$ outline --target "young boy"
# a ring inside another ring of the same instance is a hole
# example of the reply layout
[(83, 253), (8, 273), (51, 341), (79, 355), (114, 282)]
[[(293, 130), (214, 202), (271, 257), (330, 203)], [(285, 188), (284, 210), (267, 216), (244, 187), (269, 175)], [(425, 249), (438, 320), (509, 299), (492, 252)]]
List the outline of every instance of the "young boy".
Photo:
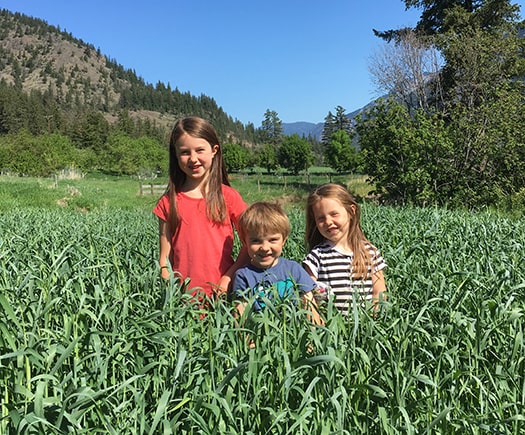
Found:
[(290, 233), (290, 225), (288, 217), (279, 205), (266, 202), (256, 202), (247, 208), (241, 215), (239, 219), (239, 233), (241, 241), (247, 249), (250, 259), (250, 264), (238, 269), (234, 276), (232, 288), (234, 298), (238, 301), (237, 308), (240, 317), (242, 316), (249, 298), (254, 297), (253, 311), (260, 312), (265, 308), (265, 300), (289, 299), (294, 302), (294, 290), (298, 290), (302, 294), (301, 298), (307, 307), (312, 313), (312, 320), (316, 325), (321, 323), (313, 293), (316, 284), (299, 263), (281, 257), (283, 247)]

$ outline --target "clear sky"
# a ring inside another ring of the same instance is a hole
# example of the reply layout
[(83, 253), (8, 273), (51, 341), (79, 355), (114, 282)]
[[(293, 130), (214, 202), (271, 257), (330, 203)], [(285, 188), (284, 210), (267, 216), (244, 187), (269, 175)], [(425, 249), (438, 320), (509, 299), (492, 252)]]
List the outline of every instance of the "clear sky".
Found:
[[(285, 124), (300, 121), (319, 123), (338, 105), (351, 112), (362, 107), (378, 95), (371, 82), (368, 67), (370, 58), (384, 43), (372, 33), (372, 29), (385, 30), (415, 25), (421, 13), (415, 9), (405, 10), (403, 0), (131, 0), (0, 0), (0, 7), (41, 19), (93, 45), (125, 68), (132, 69), (148, 83), (155, 85), (159, 81), (196, 96), (204, 94), (215, 99), (227, 114), (244, 123), (252, 122), (258, 128), (267, 109), (274, 110)], [(519, 1), (522, 17), (525, 11), (524, 0)]]

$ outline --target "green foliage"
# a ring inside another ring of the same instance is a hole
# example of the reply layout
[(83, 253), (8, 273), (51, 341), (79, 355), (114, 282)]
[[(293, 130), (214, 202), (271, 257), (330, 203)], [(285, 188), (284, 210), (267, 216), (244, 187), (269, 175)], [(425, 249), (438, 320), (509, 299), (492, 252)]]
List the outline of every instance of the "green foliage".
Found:
[(338, 131), (342, 130), (342, 131), (346, 132), (349, 137), (353, 137), (353, 129), (351, 120), (347, 117), (345, 113), (345, 109), (341, 106), (337, 106), (335, 115), (329, 111), (327, 116), (325, 118), (322, 135), (322, 143), (326, 146), (331, 142), (333, 134)]
[(332, 168), (338, 172), (348, 171), (352, 172), (356, 170), (358, 166), (359, 158), (357, 151), (351, 142), (351, 138), (346, 131), (341, 129), (334, 132), (331, 137), (330, 141), (325, 148), (324, 157), (324, 161)]
[(57, 133), (34, 136), (23, 130), (17, 133), (0, 136), (0, 167), (3, 172), (15, 175), (36, 176), (48, 177), (66, 168), (75, 167), (85, 170), (99, 164), (105, 170), (121, 174), (138, 174), (146, 170), (150, 173), (165, 171), (168, 160), (168, 153), (164, 146), (160, 144), (155, 140), (145, 137), (135, 139), (118, 132), (109, 135), (106, 142), (99, 147), (82, 149), (76, 148), (68, 137)]
[(227, 143), (223, 145), (222, 150), (223, 158), (228, 172), (236, 172), (249, 166), (251, 166), (251, 157), (249, 151), (244, 147), (238, 144), (233, 144)]
[(155, 173), (157, 169), (166, 168), (168, 160), (168, 151), (160, 144), (153, 139), (142, 137), (137, 139), (132, 138), (121, 132), (115, 132), (109, 136), (103, 152), (106, 168), (113, 172), (120, 174), (138, 174), (144, 172)]
[(460, 50), (458, 42), (454, 47), (454, 54), (462, 67), (451, 70), (463, 72), (454, 77), (454, 93), (461, 90), (457, 98), (452, 98), (441, 111), (433, 113), (416, 110), (411, 112), (393, 99), (381, 102), (357, 118), (357, 129), (364, 156), (364, 172), (369, 174), (378, 192), (384, 194), (386, 200), (403, 203), (424, 204), (431, 203), (471, 208), (483, 205), (495, 206), (504, 203), (521, 189), (525, 182), (523, 176), (525, 164), (525, 126), (523, 81), (514, 79), (520, 70), (525, 74), (525, 63), (511, 56), (520, 50), (515, 38), (500, 42), (511, 47), (496, 68), (492, 66), (494, 57), (506, 51), (502, 48), (495, 51), (496, 42), (490, 43), (494, 36), (484, 39), (462, 39), (464, 51)]
[[(405, 1), (406, 6), (423, 9), (420, 21), (417, 26), (418, 38), (425, 46), (438, 48), (444, 65), (441, 72), (433, 74), (426, 85), (424, 96), (433, 98), (426, 112), (411, 107), (411, 116), (401, 111), (397, 104), (393, 102), (374, 108), (361, 118), (358, 128), (362, 148), (368, 148), (365, 154), (366, 166), (365, 171), (370, 174), (379, 192), (385, 193), (386, 200), (418, 204), (434, 203), (457, 207), (495, 206), (511, 203), (525, 183), (522, 173), (525, 165), (524, 111), (525, 39), (517, 33), (523, 30), (523, 23), (518, 23), (517, 6), (507, 1)], [(378, 35), (393, 40), (398, 45), (410, 30), (402, 29), (397, 32), (386, 32)], [(397, 101), (409, 100), (413, 96), (400, 93), (391, 97)]]
[(412, 118), (407, 108), (402, 104), (392, 100), (381, 102), (357, 118), (357, 125), (363, 157), (364, 172), (369, 175), (378, 193), (383, 194), (386, 200), (396, 203), (410, 203), (417, 204), (446, 202), (446, 198), (439, 196), (446, 185), (451, 187), (446, 193), (452, 193), (453, 185), (448, 173), (448, 151), (453, 149), (445, 128), (439, 117), (430, 117), (421, 112)]
[[(525, 427), (525, 343), (523, 336), (525, 270), (521, 253), (525, 240), (524, 221), (479, 214), (424, 209), (375, 207), (365, 204), (362, 209), (363, 229), (372, 242), (379, 246), (388, 262), (387, 279), (389, 297), (378, 316), (372, 317), (365, 307), (357, 307), (344, 319), (330, 302), (321, 308), (327, 325), (313, 328), (303, 310), (290, 307), (276, 316), (269, 310), (239, 328), (226, 301), (215, 302), (206, 317), (182, 290), (180, 281), (160, 282), (157, 262), (157, 227), (150, 211), (103, 210), (91, 213), (29, 209), (10, 210), (2, 215), (0, 269), (0, 383), (2, 390), (0, 433), (260, 433), (294, 434), (299, 433), (522, 433)], [(286, 247), (289, 258), (300, 260), (305, 253), (303, 241), (304, 214), (291, 212), (292, 233)], [(254, 338), (255, 347), (250, 348), (246, 337)]]
[(59, 170), (67, 167), (76, 166), (82, 167), (83, 162), (81, 155), (68, 138), (59, 134), (44, 134), (40, 136), (33, 136), (26, 130), (19, 131), (21, 132), (0, 136), (0, 168), (7, 173), (34, 176), (48, 176), (53, 174)]
[(281, 167), (287, 169), (297, 176), (301, 171), (305, 171), (310, 167), (313, 162), (313, 155), (311, 147), (309, 143), (306, 139), (300, 138), (296, 133), (285, 138), (278, 150), (278, 161)]
[(276, 145), (269, 143), (264, 143), (256, 149), (256, 157), (255, 159), (258, 165), (259, 166), (266, 169), (267, 173), (274, 173), (279, 166), (277, 156), (277, 152)]
[(272, 111), (268, 108), (265, 113), (259, 133), (259, 138), (262, 143), (269, 143), (275, 146), (277, 146), (282, 142), (283, 136), (282, 122), (279, 117), (276, 111)]

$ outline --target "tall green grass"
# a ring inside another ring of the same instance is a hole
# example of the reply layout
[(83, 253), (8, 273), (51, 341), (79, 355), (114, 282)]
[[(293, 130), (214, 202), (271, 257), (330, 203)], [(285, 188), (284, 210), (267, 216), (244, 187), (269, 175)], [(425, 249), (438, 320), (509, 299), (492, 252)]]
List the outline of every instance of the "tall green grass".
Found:
[[(149, 210), (100, 210), (89, 213), (61, 210), (16, 209), (2, 213), (0, 223), (0, 433), (218, 433), (287, 433), (291, 434), (368, 433), (470, 433), (521, 434), (525, 429), (525, 352), (523, 318), (525, 311), (525, 222), (491, 216), (430, 209), (396, 209), (363, 205), (363, 227), (370, 240), (380, 248), (387, 261), (388, 299), (377, 318), (358, 306), (344, 319), (330, 303), (322, 308), (327, 325), (313, 328), (303, 310), (290, 308), (255, 317), (238, 329), (229, 304), (220, 300), (205, 316), (180, 289), (180, 282), (161, 283), (157, 266), (157, 223)], [(291, 209), (292, 233), (283, 255), (300, 261), (306, 252), (303, 240), (304, 214)], [(255, 338), (255, 347), (248, 346), (247, 333)]]

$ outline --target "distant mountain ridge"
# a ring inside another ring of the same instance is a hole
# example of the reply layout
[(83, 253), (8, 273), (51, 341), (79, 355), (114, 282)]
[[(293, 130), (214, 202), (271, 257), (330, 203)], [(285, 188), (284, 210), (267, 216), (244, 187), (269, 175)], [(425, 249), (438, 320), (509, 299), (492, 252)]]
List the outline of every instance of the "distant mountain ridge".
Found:
[(121, 111), (127, 111), (133, 119), (151, 123), (160, 129), (169, 131), (177, 118), (190, 115), (202, 116), (212, 121), (222, 140), (235, 141), (248, 144), (254, 141), (254, 127), (243, 124), (225, 113), (213, 98), (203, 94), (196, 96), (159, 82), (154, 85), (145, 82), (133, 69), (125, 68), (115, 60), (102, 54), (100, 50), (43, 20), (0, 8), (0, 87), (28, 95), (38, 93), (48, 101), (54, 101), (64, 113), (78, 119), (80, 115), (89, 112), (102, 114), (109, 123), (115, 123)]
[[(127, 110), (134, 119), (143, 119), (153, 123), (157, 128), (169, 130), (176, 118), (190, 114), (206, 117), (211, 120), (224, 140), (251, 144), (255, 139), (253, 124), (244, 124), (226, 114), (213, 98), (205, 95), (195, 96), (159, 82), (155, 85), (147, 83), (131, 69), (126, 69), (115, 60), (103, 55), (99, 49), (40, 19), (0, 8), (0, 83), (28, 94), (36, 91), (57, 102), (62, 109), (76, 117), (79, 112), (88, 110), (101, 112), (109, 122), (115, 122), (120, 110)], [(303, 122), (281, 123), (285, 135), (297, 134), (302, 137), (311, 137), (320, 141), (325, 122), (320, 119), (318, 123)], [(347, 115), (351, 120), (369, 105)]]
[[(282, 123), (283, 131), (284, 135), (289, 135), (296, 134), (302, 137), (308, 138), (309, 136), (318, 140), (321, 141), (322, 134), (324, 127), (324, 120), (323, 122), (315, 123), (304, 122)], [(356, 116), (371, 106), (374, 105), (376, 100), (369, 103), (363, 107), (356, 110), (346, 115), (348, 119), (353, 121)]]

